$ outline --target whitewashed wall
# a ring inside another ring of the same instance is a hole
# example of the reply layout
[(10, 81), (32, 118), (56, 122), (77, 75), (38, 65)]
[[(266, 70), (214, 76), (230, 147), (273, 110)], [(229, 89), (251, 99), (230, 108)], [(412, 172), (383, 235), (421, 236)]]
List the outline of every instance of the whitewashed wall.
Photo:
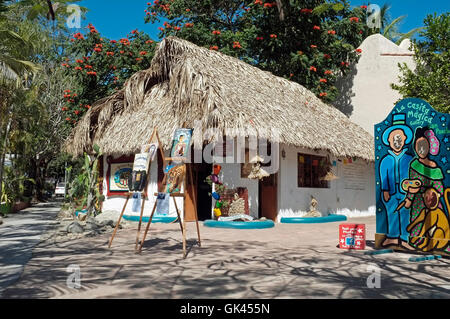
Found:
[(400, 72), (398, 64), (406, 63), (410, 69), (414, 69), (415, 65), (413, 57), (413, 52), (409, 50), (411, 43), (409, 39), (404, 40), (399, 46), (386, 38), (380, 34), (376, 34), (368, 37), (364, 40), (360, 47), (362, 51), (361, 57), (356, 66), (349, 75), (339, 80), (337, 84), (338, 89), (342, 92), (341, 95), (334, 104), (339, 109), (351, 118), (351, 120), (360, 126), (372, 135), (374, 134), (374, 125), (384, 120), (390, 112), (398, 100), (402, 98), (398, 91), (392, 89), (390, 84), (394, 83), (398, 84)]
[[(107, 196), (107, 176), (108, 164), (106, 161), (106, 155), (104, 158), (104, 171), (103, 194), (106, 199), (103, 205), (103, 211), (116, 211), (121, 212), (121, 211), (126, 200), (126, 197), (120, 196)], [(157, 181), (158, 175), (157, 158), (151, 163), (150, 178), (148, 189), (149, 199), (146, 200), (144, 210), (144, 216), (150, 216), (154, 204), (156, 200), (156, 197), (151, 195), (157, 192)], [(130, 198), (125, 211), (124, 215), (133, 216), (140, 216), (140, 206), (137, 212), (132, 212), (133, 203), (134, 199)], [(170, 203), (169, 216), (177, 216), (173, 199), (170, 199)], [(182, 198), (176, 198), (177, 204), (180, 212), (183, 212), (184, 203)]]
[(368, 163), (363, 160), (357, 160), (351, 164), (347, 164), (347, 168), (358, 167), (365, 170), (366, 174), (364, 185), (365, 190), (359, 190), (345, 189), (347, 183), (343, 175), (344, 166), (344, 162), (332, 157), (331, 162), (336, 161), (337, 166), (333, 168), (333, 173), (340, 178), (330, 182), (330, 188), (325, 189), (313, 188), (301, 188), (297, 187), (297, 173), (298, 175), (297, 159), (298, 153), (326, 156), (325, 152), (318, 153), (299, 148), (285, 146), (284, 149), (286, 152), (286, 158), (280, 160), (279, 189), (278, 199), (279, 207), (278, 219), (285, 217), (300, 216), (309, 211), (311, 195), (315, 197), (319, 203), (318, 209), (324, 217), (331, 213), (343, 214), (351, 217), (373, 215), (375, 214), (375, 187), (374, 163)]
[[(315, 152), (300, 148), (284, 146), (280, 146), (280, 154), (282, 149), (286, 150), (286, 158), (280, 158), (280, 168), (278, 178), (278, 220), (282, 217), (301, 216), (309, 210), (311, 195), (319, 201), (319, 211), (325, 216), (332, 213), (342, 214), (350, 217), (375, 215), (375, 185), (374, 164), (359, 160), (347, 165), (347, 169), (352, 167), (364, 169), (366, 173), (364, 185), (364, 190), (345, 189), (346, 185), (346, 180), (343, 174), (344, 168), (344, 162), (332, 157), (330, 161), (336, 161), (337, 166), (333, 168), (333, 173), (341, 178), (330, 182), (330, 188), (326, 189), (306, 188), (297, 187), (297, 153), (326, 156), (326, 152)], [(258, 218), (258, 180), (245, 179), (240, 177), (241, 168), (239, 163), (221, 163), (222, 169), (219, 178), (228, 188), (247, 187), (249, 194), (249, 207), (251, 216)], [(108, 167), (105, 159), (104, 166), (104, 174), (103, 193), (106, 199), (103, 205), (103, 211), (116, 211), (120, 212), (125, 202), (125, 197), (114, 196), (107, 197), (106, 175)], [(148, 194), (154, 194), (157, 190), (157, 160), (152, 163), (148, 190)], [(150, 216), (156, 198), (152, 196), (145, 202), (144, 216)], [(130, 216), (139, 216), (140, 212), (132, 212), (132, 200), (131, 198), (124, 214)], [(171, 198), (169, 216), (176, 216), (175, 207)], [(177, 204), (180, 210), (183, 210), (183, 198), (177, 198)]]

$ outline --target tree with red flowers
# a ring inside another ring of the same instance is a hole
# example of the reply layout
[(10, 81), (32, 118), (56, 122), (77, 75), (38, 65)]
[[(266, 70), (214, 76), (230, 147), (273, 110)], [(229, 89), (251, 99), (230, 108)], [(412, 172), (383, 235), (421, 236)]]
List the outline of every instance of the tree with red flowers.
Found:
[(79, 33), (74, 34), (70, 41), (67, 57), (61, 66), (73, 79), (71, 87), (66, 88), (62, 93), (66, 103), (61, 109), (68, 124), (73, 126), (84, 115), (94, 102), (112, 94), (123, 87), (124, 82), (136, 72), (149, 68), (155, 49), (156, 43), (146, 34), (137, 30), (131, 31), (126, 37), (119, 40), (110, 40), (101, 36), (93, 25), (89, 23), (88, 30), (85, 34)]
[(366, 24), (366, 6), (351, 8), (347, 0), (326, 1), (322, 0), (299, 0), (295, 1), (279, 0), (219, 0), (215, 1), (205, 0), (156, 0), (147, 3), (146, 22), (153, 23), (164, 20), (164, 26), (159, 28), (161, 37), (174, 35), (192, 42), (198, 45), (236, 57), (255, 66), (304, 85), (324, 101), (331, 102), (337, 97), (338, 91), (335, 86), (336, 78), (348, 71), (351, 64), (355, 64), (361, 51), (357, 49), (363, 39), (374, 31), (369, 30)]

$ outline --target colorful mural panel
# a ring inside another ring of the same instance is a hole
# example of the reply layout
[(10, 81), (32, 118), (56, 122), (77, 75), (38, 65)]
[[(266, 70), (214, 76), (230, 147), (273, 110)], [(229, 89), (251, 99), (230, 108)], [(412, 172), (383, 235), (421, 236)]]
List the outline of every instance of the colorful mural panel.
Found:
[(397, 248), (407, 250), (427, 252), (437, 252), (450, 254), (450, 221), (449, 217), (450, 203), (450, 114), (437, 113), (426, 101), (416, 98), (409, 98), (401, 101), (397, 104), (384, 122), (375, 125), (376, 187), (377, 231), (375, 243), (377, 248)]

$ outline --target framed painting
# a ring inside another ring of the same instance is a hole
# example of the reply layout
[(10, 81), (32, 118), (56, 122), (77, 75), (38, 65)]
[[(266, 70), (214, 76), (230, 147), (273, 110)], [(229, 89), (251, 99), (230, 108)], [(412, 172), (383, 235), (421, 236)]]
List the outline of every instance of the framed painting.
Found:
[(128, 179), (133, 170), (133, 156), (123, 156), (114, 160), (111, 156), (107, 158), (108, 165), (107, 178), (107, 196), (126, 196), (128, 193)]
[(147, 144), (142, 147), (140, 153), (148, 153), (148, 161), (151, 162), (153, 161), (157, 153), (159, 145), (158, 143), (150, 143), (152, 144)]
[(186, 161), (188, 158), (190, 148), (191, 144), (193, 129), (176, 129), (172, 143), (171, 154), (170, 152), (171, 157), (177, 161)]

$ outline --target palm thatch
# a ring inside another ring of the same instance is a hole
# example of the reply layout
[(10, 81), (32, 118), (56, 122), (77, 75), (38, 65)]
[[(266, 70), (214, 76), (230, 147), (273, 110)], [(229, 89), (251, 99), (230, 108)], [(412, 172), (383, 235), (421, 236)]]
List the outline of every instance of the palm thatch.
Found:
[[(209, 128), (217, 128), (229, 136), (256, 136), (267, 138), (271, 141), (316, 150), (325, 150), (338, 157), (355, 157), (374, 161), (373, 138), (360, 127), (352, 122), (343, 114), (335, 108), (325, 104), (311, 92), (302, 86), (259, 69), (232, 57), (200, 47), (175, 37), (168, 37), (160, 43), (150, 68), (135, 74), (126, 82), (123, 89), (110, 97), (97, 102), (74, 129), (65, 146), (66, 150), (73, 155), (79, 155), (85, 152), (91, 152), (93, 143), (99, 145), (103, 152), (109, 154), (130, 154), (138, 152), (141, 146), (149, 141), (154, 126), (158, 128), (164, 146), (168, 149), (175, 129), (182, 127), (194, 127), (194, 121), (200, 121), (203, 132)], [(274, 141), (270, 129), (276, 129), (279, 133), (278, 140)], [(203, 140), (203, 136), (194, 133), (194, 138)]]

